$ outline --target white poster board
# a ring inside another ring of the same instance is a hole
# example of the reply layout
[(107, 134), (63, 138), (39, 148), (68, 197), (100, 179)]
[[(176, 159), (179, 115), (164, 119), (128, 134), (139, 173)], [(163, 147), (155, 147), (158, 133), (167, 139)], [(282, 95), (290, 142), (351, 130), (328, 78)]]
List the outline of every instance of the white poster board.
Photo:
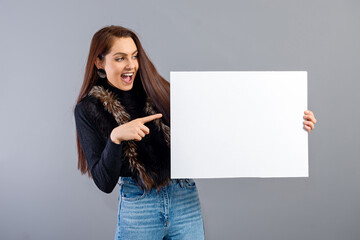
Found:
[(171, 127), (171, 178), (222, 178), (245, 177), (308, 177), (308, 133), (303, 126), (304, 112), (307, 108), (307, 71), (193, 71), (189, 72), (179, 71), (172, 71), (170, 75)]

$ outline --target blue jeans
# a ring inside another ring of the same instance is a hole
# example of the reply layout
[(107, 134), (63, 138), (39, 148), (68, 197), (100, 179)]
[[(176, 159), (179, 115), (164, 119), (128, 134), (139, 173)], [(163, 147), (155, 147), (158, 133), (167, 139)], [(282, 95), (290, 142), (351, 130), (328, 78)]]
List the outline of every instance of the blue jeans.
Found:
[(132, 177), (120, 177), (119, 185), (120, 189), (118, 211), (118, 222), (115, 236), (115, 240), (143, 240), (171, 240), (201, 240), (205, 238), (203, 221), (197, 187), (193, 179), (173, 179), (157, 193), (155, 187), (150, 191), (140, 190)]

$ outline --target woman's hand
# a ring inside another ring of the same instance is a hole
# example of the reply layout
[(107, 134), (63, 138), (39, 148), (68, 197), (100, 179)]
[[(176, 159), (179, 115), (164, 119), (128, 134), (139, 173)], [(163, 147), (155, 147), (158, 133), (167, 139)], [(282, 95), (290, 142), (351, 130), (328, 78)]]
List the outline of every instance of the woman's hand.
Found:
[(123, 141), (129, 140), (133, 140), (140, 141), (146, 135), (144, 134), (149, 134), (149, 128), (144, 125), (144, 124), (148, 122), (162, 117), (161, 113), (157, 114), (135, 119), (131, 121), (121, 125), (113, 129), (110, 136), (112, 142), (119, 144)]
[(308, 121), (304, 121), (305, 128), (308, 132), (309, 134), (310, 130), (313, 130), (315, 126), (314, 125), (317, 121), (315, 117), (314, 116), (313, 112), (309, 110), (307, 110), (303, 113), (305, 113), (304, 118), (305, 119), (309, 120)]

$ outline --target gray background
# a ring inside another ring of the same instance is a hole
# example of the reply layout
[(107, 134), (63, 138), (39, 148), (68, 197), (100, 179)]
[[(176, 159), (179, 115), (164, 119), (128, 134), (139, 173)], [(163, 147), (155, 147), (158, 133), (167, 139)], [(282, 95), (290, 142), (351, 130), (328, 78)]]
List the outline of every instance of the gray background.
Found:
[(200, 195), (207, 239), (299, 240), (308, 239), (360, 239), (360, 146), (359, 76), (360, 36), (360, 1), (290, 1), (284, 0), (228, 1), (118, 1), (9, 1), (0, 0), (1, 45), (0, 137), (0, 239), (113, 239), (116, 222), (118, 187), (109, 195), (102, 193), (89, 178), (81, 175), (77, 168), (73, 107), (81, 85), (91, 38), (96, 31), (106, 25), (114, 24), (126, 26), (138, 33), (145, 49), (159, 71), (168, 81), (170, 71), (201, 70), (221, 71), (250, 70), (308, 70), (308, 102), (318, 121), (316, 128), (309, 135), (309, 156), (310, 178), (258, 179), (245, 178), (231, 179), (196, 179)]

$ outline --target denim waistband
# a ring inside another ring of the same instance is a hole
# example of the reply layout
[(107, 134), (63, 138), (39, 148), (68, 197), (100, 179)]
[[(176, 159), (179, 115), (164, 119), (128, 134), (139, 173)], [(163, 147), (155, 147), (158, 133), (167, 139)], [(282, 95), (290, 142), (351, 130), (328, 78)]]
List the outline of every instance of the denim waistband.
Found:
[[(131, 183), (136, 184), (136, 182), (133, 177), (124, 177), (120, 176), (119, 180), (119, 184), (124, 183)], [(167, 184), (170, 185), (178, 183), (183, 187), (184, 185), (184, 181), (190, 182), (188, 178), (183, 178), (185, 179), (170, 179), (169, 183)]]

